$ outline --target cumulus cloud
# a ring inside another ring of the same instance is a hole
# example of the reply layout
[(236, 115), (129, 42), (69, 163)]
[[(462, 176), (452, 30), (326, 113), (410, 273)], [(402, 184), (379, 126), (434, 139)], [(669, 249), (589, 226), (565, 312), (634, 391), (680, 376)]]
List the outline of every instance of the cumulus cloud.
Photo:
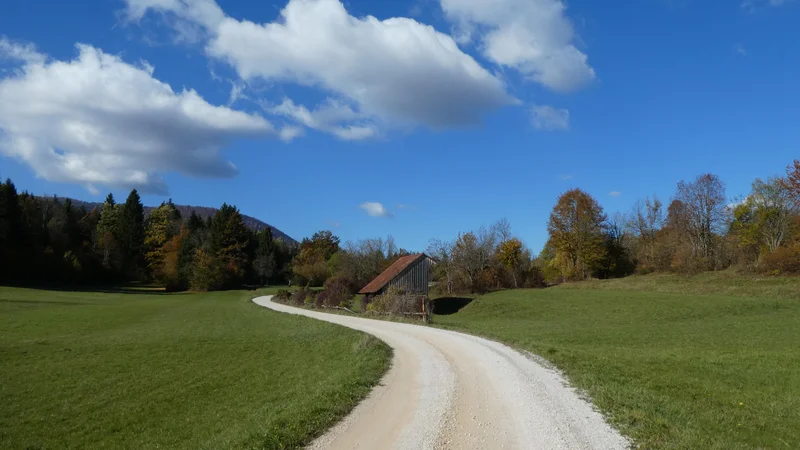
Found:
[(479, 49), (488, 59), (500, 65), (515, 69), (530, 79), (556, 91), (571, 91), (592, 81), (595, 77), (595, 71), (588, 63), (588, 56), (574, 46), (575, 36), (572, 24), (565, 14), (566, 7), (561, 0), (439, 0), (445, 14), (456, 26), (455, 32), (460, 42), (466, 43), (476, 39), (479, 43)]
[[(212, 29), (219, 25), (225, 18), (224, 12), (214, 0), (126, 0), (126, 15), (129, 20), (134, 21), (141, 20), (149, 10), (155, 10), (173, 13), (174, 17), (189, 24), (196, 24), (208, 29)], [(179, 26), (179, 31), (186, 29)]]
[(3, 36), (0, 36), (0, 60), (4, 60), (19, 61), (30, 64), (43, 63), (46, 61), (46, 56), (38, 52), (33, 44), (27, 43), (22, 43), (14, 42)]
[(531, 109), (531, 119), (534, 129), (548, 131), (565, 130), (569, 130), (569, 111), (566, 109), (560, 109), (545, 105), (534, 105)]
[(378, 202), (365, 202), (360, 205), (360, 208), (366, 212), (369, 216), (374, 217), (388, 217), (392, 215), (389, 212), (384, 206), (384, 205)]
[(265, 109), (272, 114), (289, 118), (311, 129), (328, 133), (344, 140), (361, 140), (371, 138), (378, 135), (377, 127), (357, 113), (350, 106), (330, 98), (312, 111), (301, 105), (296, 105), (291, 99), (287, 98), (281, 104), (274, 106), (269, 106)]
[[(485, 114), (503, 106), (518, 103), (506, 90), (504, 83), (462, 51), (451, 37), (412, 19), (392, 18), (381, 20), (371, 16), (359, 18), (350, 15), (339, 0), (290, 0), (275, 22), (260, 24), (225, 16), (213, 0), (127, 0), (127, 17), (132, 20), (140, 20), (147, 11), (155, 11), (204, 26), (210, 37), (205, 50), (210, 57), (229, 63), (243, 79), (293, 83), (321, 89), (333, 97), (345, 100), (356, 114), (374, 124), (398, 126), (422, 125), (434, 128), (466, 126), (478, 123)], [(325, 127), (346, 139), (370, 137), (376, 130), (362, 125), (328, 122)], [(298, 109), (293, 115), (308, 115)]]
[(25, 63), (0, 83), (0, 153), (24, 161), (42, 178), (53, 181), (79, 183), (94, 191), (98, 185), (134, 188), (153, 193), (165, 193), (167, 189), (160, 174), (170, 171), (201, 177), (229, 177), (237, 174), (237, 168), (220, 155), (220, 150), (234, 138), (263, 136), (274, 132), (272, 125), (262, 117), (210, 104), (193, 90), (173, 91), (169, 85), (153, 78), (154, 68), (146, 63), (133, 65), (88, 45), (77, 45), (78, 57), (68, 61), (49, 60), (46, 56), (32, 54), (32, 47), (12, 46), (1, 44), (3, 53), (15, 55)]

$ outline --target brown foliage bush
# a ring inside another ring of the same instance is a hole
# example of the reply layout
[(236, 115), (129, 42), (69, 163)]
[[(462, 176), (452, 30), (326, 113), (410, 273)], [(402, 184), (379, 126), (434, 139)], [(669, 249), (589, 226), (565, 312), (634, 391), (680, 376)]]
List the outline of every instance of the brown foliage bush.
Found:
[(274, 297), (277, 300), (285, 303), (290, 301), (292, 296), (292, 294), (290, 291), (282, 289), (277, 292)]
[(349, 302), (352, 298), (354, 294), (351, 283), (346, 278), (340, 277), (336, 277), (325, 280), (324, 289), (317, 297), (317, 302), (319, 306), (336, 307), (349, 307)]
[(521, 287), (526, 288), (542, 288), (546, 286), (545, 276), (543, 272), (539, 267), (531, 266), (529, 270), (524, 273), (525, 277), (523, 283), (522, 281)]
[(686, 275), (694, 275), (711, 269), (711, 263), (706, 258), (694, 256), (689, 248), (685, 247), (679, 249), (673, 254), (670, 266), (671, 271)]
[(800, 274), (800, 243), (796, 243), (789, 247), (780, 247), (771, 252), (764, 255), (759, 266), (760, 270), (763, 272), (776, 275), (783, 274)]
[(389, 288), (384, 294), (377, 296), (371, 301), (367, 307), (367, 312), (388, 314), (395, 315), (403, 315), (411, 313), (420, 313), (422, 310), (421, 296), (413, 294), (407, 294), (401, 290), (394, 288)]
[(294, 292), (291, 296), (291, 302), (298, 306), (304, 306), (309, 298), (313, 298), (314, 294), (310, 288), (304, 287)]

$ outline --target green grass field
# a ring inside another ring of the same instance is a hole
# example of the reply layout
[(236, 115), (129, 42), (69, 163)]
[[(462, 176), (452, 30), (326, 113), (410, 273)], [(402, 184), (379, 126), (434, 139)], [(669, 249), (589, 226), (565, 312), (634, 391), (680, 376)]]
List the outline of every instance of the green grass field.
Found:
[(642, 448), (731, 449), (740, 448), (800, 448), (800, 279), (746, 279), (730, 273), (706, 274), (692, 279), (662, 275), (572, 284), (543, 290), (504, 291), (480, 297), (456, 314), (434, 318), (438, 326), (487, 336), (543, 356), (567, 373), (573, 384), (585, 390), (612, 422)]
[(169, 294), (141, 291), (101, 293), (71, 292), (0, 288), (0, 448), (17, 449), (121, 448), (219, 449), (232, 448), (296, 448), (328, 427), (364, 397), (389, 366), (390, 348), (360, 333), (315, 320), (275, 313), (250, 302), (253, 293), (238, 291), (203, 294)]

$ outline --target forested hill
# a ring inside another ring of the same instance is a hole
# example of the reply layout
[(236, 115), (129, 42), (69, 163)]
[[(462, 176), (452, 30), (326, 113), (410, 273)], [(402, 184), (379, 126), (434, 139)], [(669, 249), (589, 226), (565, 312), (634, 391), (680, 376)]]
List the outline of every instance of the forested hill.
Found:
[[(280, 230), (273, 226), (253, 217), (242, 214), (243, 221), (247, 227), (254, 231), (259, 231), (269, 227), (272, 231), (273, 237), (282, 239), (286, 242), (292, 244), (297, 244), (297, 241)], [(188, 218), (193, 210), (199, 216), (204, 219), (211, 217), (216, 213), (217, 208), (176, 204), (175, 206), (180, 211), (182, 218)], [(102, 202), (89, 202), (73, 199), (71, 199), (74, 205), (78, 207), (85, 206), (88, 211), (94, 208), (102, 208)], [(151, 206), (144, 206), (145, 214), (147, 217), (155, 207)], [(58, 197), (61, 202), (67, 199), (63, 197)]]

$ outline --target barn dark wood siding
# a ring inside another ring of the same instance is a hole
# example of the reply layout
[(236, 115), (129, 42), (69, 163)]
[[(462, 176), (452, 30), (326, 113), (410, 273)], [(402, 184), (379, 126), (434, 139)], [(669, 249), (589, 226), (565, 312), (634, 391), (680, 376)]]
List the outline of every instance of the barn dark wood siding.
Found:
[(429, 277), (431, 265), (431, 259), (425, 256), (415, 263), (411, 265), (388, 283), (387, 287), (394, 286), (404, 290), (407, 293), (424, 295), (428, 296), (429, 286)]

